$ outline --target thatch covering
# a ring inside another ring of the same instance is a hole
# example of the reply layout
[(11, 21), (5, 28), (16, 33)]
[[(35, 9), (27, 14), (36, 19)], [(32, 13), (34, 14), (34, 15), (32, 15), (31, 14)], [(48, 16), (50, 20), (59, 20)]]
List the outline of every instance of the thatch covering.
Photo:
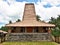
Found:
[(25, 4), (24, 14), (23, 17), (23, 21), (19, 22), (17, 22), (10, 24), (5, 25), (8, 27), (55, 27), (55, 25), (54, 24), (50, 24), (39, 21), (36, 20), (36, 17), (34, 4)]
[(8, 32), (1, 30), (0, 31), (1, 32), (5, 34)]

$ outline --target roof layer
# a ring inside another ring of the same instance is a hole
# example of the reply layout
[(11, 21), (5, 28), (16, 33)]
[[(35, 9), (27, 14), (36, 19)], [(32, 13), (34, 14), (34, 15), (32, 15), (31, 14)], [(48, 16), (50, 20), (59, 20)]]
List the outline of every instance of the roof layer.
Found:
[(5, 34), (8, 32), (1, 30), (0, 29), (0, 34), (1, 32)]
[(36, 26), (41, 27), (55, 27), (55, 25), (54, 24), (50, 24), (39, 21), (36, 20), (36, 17), (34, 4), (25, 4), (25, 7), (23, 17), (23, 21), (19, 22), (17, 22), (10, 24), (5, 25), (8, 27), (38, 27)]

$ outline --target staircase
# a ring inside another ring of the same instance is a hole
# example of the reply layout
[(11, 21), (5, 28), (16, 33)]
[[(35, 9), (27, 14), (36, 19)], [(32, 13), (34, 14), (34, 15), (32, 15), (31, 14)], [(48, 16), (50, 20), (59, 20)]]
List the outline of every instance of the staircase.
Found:
[(52, 39), (50, 35), (51, 34), (45, 33), (13, 33), (9, 34), (9, 35), (7, 39), (7, 41), (52, 41)]

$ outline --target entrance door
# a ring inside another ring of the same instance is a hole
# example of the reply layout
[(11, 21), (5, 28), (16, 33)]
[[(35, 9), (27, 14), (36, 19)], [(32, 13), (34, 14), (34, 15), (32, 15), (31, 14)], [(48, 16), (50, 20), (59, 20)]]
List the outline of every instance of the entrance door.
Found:
[(33, 32), (33, 28), (31, 27), (27, 27), (26, 31), (27, 30), (26, 32), (28, 33), (32, 33)]

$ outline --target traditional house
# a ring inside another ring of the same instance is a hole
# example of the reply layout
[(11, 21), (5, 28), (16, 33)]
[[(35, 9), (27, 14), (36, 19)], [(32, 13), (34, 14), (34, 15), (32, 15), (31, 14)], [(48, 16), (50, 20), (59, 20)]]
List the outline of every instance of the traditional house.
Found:
[(0, 41), (1, 43), (5, 41), (5, 39), (7, 32), (6, 31), (0, 30)]
[(23, 14), (23, 18), (21, 22), (17, 22), (10, 24), (8, 24), (5, 26), (9, 28), (8, 33), (17, 33), (15, 34), (20, 33), (26, 34), (29, 33), (29, 34), (36, 33), (51, 33), (51, 28), (55, 27), (55, 25), (53, 24), (46, 23), (41, 21), (37, 21), (35, 10), (34, 4), (30, 4), (32, 3), (28, 4), (25, 4), (24, 13)]

